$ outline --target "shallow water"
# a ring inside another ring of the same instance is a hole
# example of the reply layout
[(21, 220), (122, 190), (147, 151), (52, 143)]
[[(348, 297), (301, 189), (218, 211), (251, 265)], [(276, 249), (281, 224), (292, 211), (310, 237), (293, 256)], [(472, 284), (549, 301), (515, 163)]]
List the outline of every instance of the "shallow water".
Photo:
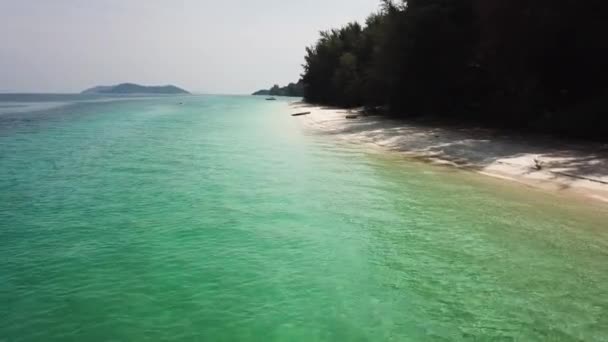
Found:
[(496, 341), (606, 341), (608, 337), (608, 212), (605, 206), (581, 202), (508, 183), (374, 153), (304, 129), (290, 116), (286, 101), (269, 102), (254, 97), (196, 96), (124, 99), (41, 98), (40, 103), (61, 102), (61, 106), (38, 107), (35, 98), (0, 98), (0, 261), (0, 341), (136, 341), (143, 340), (272, 341)]

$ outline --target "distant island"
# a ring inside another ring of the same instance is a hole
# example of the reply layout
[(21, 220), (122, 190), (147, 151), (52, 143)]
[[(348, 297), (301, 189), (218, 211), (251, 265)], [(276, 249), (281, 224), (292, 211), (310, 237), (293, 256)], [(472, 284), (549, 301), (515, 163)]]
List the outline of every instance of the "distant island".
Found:
[(297, 83), (289, 83), (289, 85), (282, 87), (275, 85), (271, 88), (257, 91), (251, 95), (275, 96), (304, 97), (304, 86), (301, 80)]
[(83, 91), (81, 94), (190, 94), (188, 91), (172, 85), (160, 86), (144, 86), (136, 84), (130, 83), (123, 83), (118, 85), (110, 86), (97, 86)]

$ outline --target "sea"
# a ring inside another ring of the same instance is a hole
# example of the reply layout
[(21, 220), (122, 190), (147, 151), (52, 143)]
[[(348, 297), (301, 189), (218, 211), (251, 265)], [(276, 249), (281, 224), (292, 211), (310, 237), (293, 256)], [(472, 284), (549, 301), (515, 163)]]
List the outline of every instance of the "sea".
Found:
[(608, 341), (608, 210), (606, 206), (442, 166), (429, 165), (312, 130), (290, 114), (289, 98), (267, 101), (263, 97), (206, 95), (113, 97), (90, 95), (0, 95), (0, 341), (571, 341)]

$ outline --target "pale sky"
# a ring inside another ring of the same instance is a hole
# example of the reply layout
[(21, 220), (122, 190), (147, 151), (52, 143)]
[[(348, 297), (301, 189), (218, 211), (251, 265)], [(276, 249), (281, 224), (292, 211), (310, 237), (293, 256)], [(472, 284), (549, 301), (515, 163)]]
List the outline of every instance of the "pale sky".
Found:
[(319, 31), (344, 24), (350, 21), (363, 21), (366, 16), (379, 8), (379, 0), (131, 0), (0, 0), (0, 92), (78, 92), (90, 86), (132, 82), (150, 85), (174, 84), (194, 92), (235, 94), (252, 92), (276, 83), (286, 84), (299, 78), (306, 47), (316, 41)]

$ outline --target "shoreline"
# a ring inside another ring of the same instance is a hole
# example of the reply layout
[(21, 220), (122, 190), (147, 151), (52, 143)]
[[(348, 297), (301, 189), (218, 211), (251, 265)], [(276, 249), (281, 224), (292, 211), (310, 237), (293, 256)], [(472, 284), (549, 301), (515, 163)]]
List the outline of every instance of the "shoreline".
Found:
[[(402, 156), (413, 158), (439, 165), (444, 165), (470, 171), (482, 175), (513, 182), (536, 188), (608, 203), (608, 144), (562, 141), (554, 137), (514, 133), (470, 126), (450, 126), (439, 124), (432, 124), (419, 120), (397, 120), (380, 116), (370, 116), (358, 110), (351, 110), (313, 105), (301, 102), (289, 103), (290, 112), (310, 112), (310, 114), (293, 118), (301, 123), (307, 129), (322, 133), (335, 135), (342, 139), (379, 148), (384, 151), (397, 153)], [(352, 120), (345, 117), (349, 114), (358, 116)]]

